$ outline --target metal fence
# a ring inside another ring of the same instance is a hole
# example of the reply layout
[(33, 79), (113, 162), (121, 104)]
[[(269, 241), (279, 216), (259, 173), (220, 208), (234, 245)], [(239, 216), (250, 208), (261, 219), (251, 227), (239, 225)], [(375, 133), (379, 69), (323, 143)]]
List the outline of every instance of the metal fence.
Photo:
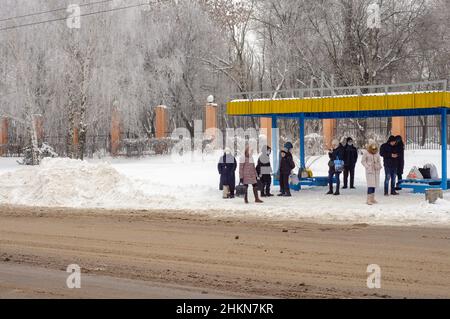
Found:
[[(419, 149), (441, 149), (441, 123), (440, 116), (420, 116), (406, 117), (406, 149), (412, 150)], [(367, 119), (353, 119), (355, 120), (341, 119), (337, 120), (336, 131), (336, 136), (350, 136), (357, 139), (358, 136), (362, 134), (359, 128), (362, 122), (365, 125), (364, 130), (366, 139), (373, 139), (383, 143), (391, 134), (392, 123), (391, 122), (391, 118), (369, 118)], [(450, 145), (448, 144), (446, 149), (450, 149)], [(450, 123), (448, 129), (450, 132)]]

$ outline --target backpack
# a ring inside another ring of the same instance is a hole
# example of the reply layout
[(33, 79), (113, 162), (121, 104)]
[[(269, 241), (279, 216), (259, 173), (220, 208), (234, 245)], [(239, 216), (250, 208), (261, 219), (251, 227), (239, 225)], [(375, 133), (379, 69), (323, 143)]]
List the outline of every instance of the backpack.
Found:
[(337, 172), (342, 172), (344, 169), (344, 161), (339, 159), (339, 157), (337, 157), (335, 161), (334, 159), (334, 170)]

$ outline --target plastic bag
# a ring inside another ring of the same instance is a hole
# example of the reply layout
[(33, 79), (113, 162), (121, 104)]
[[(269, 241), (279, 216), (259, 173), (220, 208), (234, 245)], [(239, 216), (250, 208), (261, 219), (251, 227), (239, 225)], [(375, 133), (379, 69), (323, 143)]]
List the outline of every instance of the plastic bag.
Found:
[(338, 156), (336, 160), (334, 160), (334, 168), (335, 172), (342, 172), (344, 169), (344, 161), (339, 159), (339, 158)]
[(423, 179), (423, 177), (418, 168), (419, 167), (414, 166), (410, 171), (408, 175), (407, 176), (408, 179)]
[(300, 181), (297, 174), (291, 174), (289, 177), (289, 183), (293, 185), (297, 185), (301, 182)]
[(430, 173), (431, 179), (439, 179), (439, 175), (436, 167), (434, 164), (429, 163), (429, 164), (424, 165), (424, 168), (428, 168), (430, 169)]

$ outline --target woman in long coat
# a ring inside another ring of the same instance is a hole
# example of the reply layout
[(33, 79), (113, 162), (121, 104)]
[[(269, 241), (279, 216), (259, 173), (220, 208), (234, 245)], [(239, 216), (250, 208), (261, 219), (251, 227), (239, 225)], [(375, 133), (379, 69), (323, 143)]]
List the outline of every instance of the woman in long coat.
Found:
[(248, 185), (251, 183), (256, 203), (262, 203), (258, 196), (257, 178), (257, 174), (255, 165), (252, 156), (252, 149), (248, 146), (246, 146), (244, 155), (240, 157), (239, 171), (240, 181), (245, 187), (245, 193), (244, 197), (245, 203), (248, 203)]
[(382, 168), (381, 162), (381, 158), (378, 152), (378, 146), (374, 143), (370, 143), (368, 147), (361, 160), (361, 164), (364, 166), (366, 173), (366, 178), (368, 190), (367, 195), (367, 204), (370, 205), (378, 203), (375, 199), (375, 189), (379, 186), (380, 180), (380, 172)]
[(225, 148), (223, 156), (219, 159), (218, 167), (218, 171), (220, 175), (220, 182), (219, 189), (223, 191), (223, 199), (230, 198), (234, 198), (235, 182), (235, 172), (237, 168), (237, 162), (235, 158), (231, 153), (231, 151), (229, 148)]

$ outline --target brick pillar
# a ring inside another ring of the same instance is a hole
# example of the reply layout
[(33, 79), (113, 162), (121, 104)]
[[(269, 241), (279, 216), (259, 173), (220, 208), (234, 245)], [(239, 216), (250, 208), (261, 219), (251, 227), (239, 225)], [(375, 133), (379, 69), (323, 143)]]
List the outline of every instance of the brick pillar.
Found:
[(391, 131), (392, 135), (396, 136), (398, 135), (402, 136), (402, 138), (405, 144), (406, 144), (406, 122), (405, 117), (392, 117), (392, 127)]
[[(208, 103), (205, 107), (205, 130), (211, 129), (216, 129), (217, 127), (217, 104), (212, 103)], [(213, 132), (212, 130), (210, 131)], [(214, 137), (216, 136), (211, 136)]]
[(167, 122), (168, 118), (167, 113), (167, 107), (163, 105), (160, 105), (155, 107), (155, 134), (156, 138), (160, 139), (161, 138), (165, 138), (167, 134)]
[(111, 122), (111, 154), (112, 156), (116, 156), (118, 152), (120, 144), (120, 113), (117, 107), (113, 107), (112, 111)]
[(0, 117), (0, 156), (2, 156), (6, 155), (8, 140), (8, 134), (9, 122), (7, 117)]
[(37, 136), (38, 145), (42, 145), (44, 138), (44, 137), (43, 116), (39, 114), (35, 114), (34, 116), (33, 114), (33, 120)]
[(335, 119), (325, 119), (322, 121), (323, 125), (323, 140), (325, 149), (330, 149), (332, 146), (332, 142), (335, 137), (336, 121)]
[[(262, 118), (264, 117), (260, 118), (260, 126), (261, 130), (265, 130), (266, 133), (265, 134), (267, 138), (267, 145), (271, 147), (272, 145), (272, 118)], [(262, 132), (263, 134), (265, 133), (263, 132)]]

